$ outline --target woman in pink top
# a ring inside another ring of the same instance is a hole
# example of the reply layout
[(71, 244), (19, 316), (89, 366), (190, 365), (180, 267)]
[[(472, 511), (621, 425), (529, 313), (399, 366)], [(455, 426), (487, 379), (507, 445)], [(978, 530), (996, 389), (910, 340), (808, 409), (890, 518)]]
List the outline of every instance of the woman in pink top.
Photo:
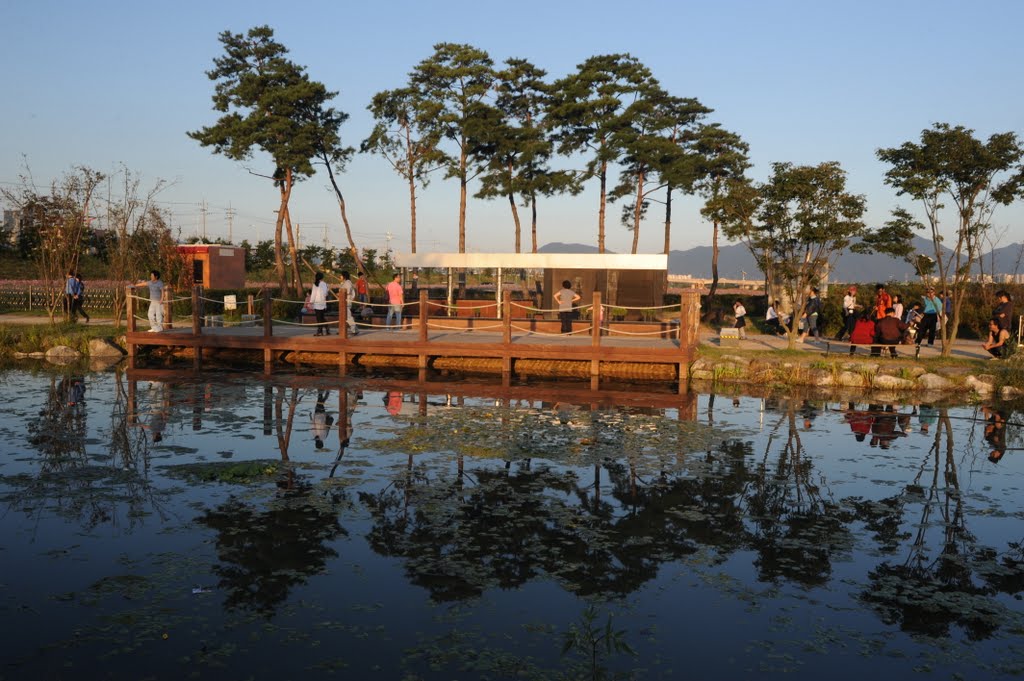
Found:
[(385, 288), (388, 297), (389, 305), (388, 311), (386, 317), (385, 326), (390, 329), (393, 316), (395, 319), (395, 330), (400, 329), (402, 324), (402, 312), (404, 304), (404, 292), (400, 281), (401, 273), (395, 273), (392, 280)]

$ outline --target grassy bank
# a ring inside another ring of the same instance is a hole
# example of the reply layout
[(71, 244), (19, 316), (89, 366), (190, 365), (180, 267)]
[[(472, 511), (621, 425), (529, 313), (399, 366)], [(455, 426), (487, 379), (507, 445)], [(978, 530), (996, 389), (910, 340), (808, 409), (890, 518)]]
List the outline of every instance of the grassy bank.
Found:
[(53, 325), (48, 323), (32, 324), (0, 324), (0, 356), (8, 357), (17, 352), (32, 352), (43, 351), (63, 344), (87, 355), (89, 341), (96, 338), (115, 339), (125, 333), (124, 327), (102, 324), (88, 324), (60, 323)]

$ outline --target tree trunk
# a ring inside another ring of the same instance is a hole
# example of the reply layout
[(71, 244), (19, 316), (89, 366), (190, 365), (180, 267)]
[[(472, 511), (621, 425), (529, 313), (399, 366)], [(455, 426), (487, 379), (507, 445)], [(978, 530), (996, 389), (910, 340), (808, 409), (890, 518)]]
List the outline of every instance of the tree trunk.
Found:
[(514, 193), (509, 192), (508, 197), (515, 227), (515, 253), (521, 253), (521, 226), (520, 219), (515, 201)]
[(640, 224), (641, 222), (643, 210), (643, 193), (645, 173), (642, 169), (638, 174), (633, 221), (633, 231), (632, 254), (636, 256), (638, 249)]
[(717, 290), (719, 278), (718, 264), (719, 252), (719, 224), (717, 220), (713, 220), (712, 256), (711, 265), (712, 281), (707, 300), (707, 305), (710, 310), (712, 303)]
[(465, 150), (466, 142), (464, 138), (460, 155), (459, 171), (460, 189), (459, 220), (459, 253), (466, 253), (466, 244), (465, 224), (466, 218), (467, 188), (468, 183), (467, 174), (467, 156)]
[(303, 289), (295, 234), (292, 228), (289, 209), (286, 206), (285, 213), (285, 227), (287, 232), (289, 244), (289, 253), (291, 260), (291, 267), (294, 290), (296, 294), (301, 293)]
[(275, 274), (276, 273), (280, 291), (283, 296), (287, 288), (287, 276), (285, 270), (283, 255), (283, 230), (284, 220), (288, 202), (288, 190), (283, 183), (279, 186), (280, 192), (280, 202), (275, 225), (274, 244)]
[[(324, 154), (322, 158), (327, 169), (330, 181), (335, 192), (346, 233), (346, 237), (352, 253), (353, 258), (357, 266), (358, 271), (366, 273), (366, 269), (360, 256), (359, 251), (354, 241), (349, 222), (347, 218), (346, 203), (338, 185), (329, 161)], [(413, 251), (411, 252), (415, 253), (415, 238), (413, 238)]]
[(671, 219), (672, 203), (672, 188), (670, 184), (667, 188), (666, 193), (664, 233), (664, 252), (667, 256), (670, 252)]
[(406, 154), (408, 167), (407, 180), (409, 188), (410, 216), (410, 227), (411, 253), (416, 255), (417, 249), (417, 222), (416, 199), (415, 174), (415, 166), (410, 126), (406, 120), (404, 127), (406, 138)]
[(598, 238), (598, 252), (603, 254), (605, 251), (605, 226), (606, 208), (607, 192), (606, 188), (607, 176), (607, 162), (601, 162), (599, 176), (600, 184), (599, 213)]
[[(532, 253), (537, 253), (538, 249), (537, 234), (537, 203), (536, 196), (534, 193), (531, 197), (531, 204), (532, 220), (531, 224), (532, 234)], [(1024, 252), (1023, 248), (1021, 252)]]

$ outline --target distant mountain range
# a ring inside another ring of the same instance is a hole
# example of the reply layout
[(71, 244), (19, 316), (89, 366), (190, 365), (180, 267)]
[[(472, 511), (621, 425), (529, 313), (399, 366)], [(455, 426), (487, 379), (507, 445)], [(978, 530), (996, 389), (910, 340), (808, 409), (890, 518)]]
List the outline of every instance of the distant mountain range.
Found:
[[(885, 255), (863, 255), (846, 251), (839, 256), (829, 279), (840, 282), (907, 281), (916, 278), (911, 264)], [(719, 258), (719, 276), (724, 279), (754, 279), (763, 277), (747, 247), (737, 244), (725, 244), (720, 247)], [(668, 268), (670, 274), (690, 275), (696, 278), (710, 278), (712, 253), (711, 246), (701, 246), (690, 249), (669, 251)], [(1024, 273), (1024, 261), (1020, 261), (1024, 242), (995, 249), (984, 256), (984, 271), (1000, 274)], [(537, 249), (543, 253), (597, 253), (596, 247), (581, 244), (554, 242)], [(927, 255), (934, 253), (932, 242), (917, 236), (914, 240), (916, 252)]]

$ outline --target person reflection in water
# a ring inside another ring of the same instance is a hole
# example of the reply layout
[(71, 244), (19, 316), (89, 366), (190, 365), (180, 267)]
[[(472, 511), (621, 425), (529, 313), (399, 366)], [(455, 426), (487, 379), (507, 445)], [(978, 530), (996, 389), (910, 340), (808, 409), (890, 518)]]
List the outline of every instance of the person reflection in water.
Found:
[(74, 378), (71, 387), (69, 391), (67, 405), (73, 407), (79, 405), (84, 401), (85, 393), (85, 388), (83, 380), (80, 378)]
[(859, 443), (865, 441), (866, 437), (871, 431), (874, 420), (874, 416), (869, 412), (858, 410), (853, 402), (849, 403), (844, 417), (856, 439)]
[(907, 434), (897, 430), (897, 416), (892, 405), (887, 405), (883, 408), (879, 405), (871, 405), (868, 410), (874, 413), (871, 429), (872, 436), (870, 447), (878, 447), (882, 449), (889, 449), (893, 441), (899, 437), (903, 437)]
[(402, 407), (402, 403), (403, 393), (396, 391), (389, 391), (384, 398), (384, 403), (389, 414), (393, 416), (397, 416), (401, 413)]
[(318, 391), (317, 401), (312, 416), (312, 426), (314, 437), (314, 443), (317, 451), (322, 451), (324, 448), (324, 444), (329, 434), (334, 418), (327, 414), (325, 404), (330, 394), (330, 390), (322, 392)]
[(988, 457), (989, 461), (997, 463), (1001, 460), (1005, 453), (1006, 449), (1006, 421), (1005, 416), (1001, 411), (992, 409), (985, 407), (983, 412), (987, 415), (984, 433), (984, 438), (992, 447)]

